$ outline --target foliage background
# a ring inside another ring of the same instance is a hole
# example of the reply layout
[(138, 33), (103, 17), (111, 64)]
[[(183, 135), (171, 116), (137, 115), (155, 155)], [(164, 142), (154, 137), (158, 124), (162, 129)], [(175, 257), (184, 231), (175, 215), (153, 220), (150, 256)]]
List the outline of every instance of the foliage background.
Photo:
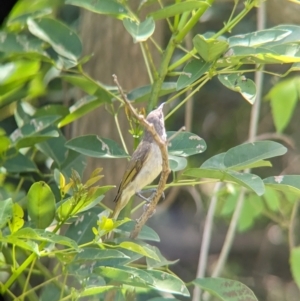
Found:
[[(292, 279), (289, 264), (289, 252), (286, 231), (271, 218), (260, 214), (256, 216), (251, 215), (253, 208), (245, 208), (242, 219), (223, 276), (238, 279), (252, 288), (255, 292), (259, 300), (285, 301), (299, 300), (299, 292)], [(95, 53), (93, 57), (84, 67), (86, 72), (92, 77), (108, 85), (112, 85), (111, 73), (117, 73), (122, 86), (128, 90), (146, 84), (148, 80), (138, 45), (133, 45), (132, 39), (121, 24), (117, 25), (111, 18), (98, 15), (69, 6), (61, 6), (62, 1), (58, 1), (55, 10), (56, 16), (81, 33), (85, 54)], [(250, 106), (240, 95), (225, 88), (215, 77), (194, 96), (192, 109), (188, 106), (177, 111), (166, 123), (168, 131), (177, 129), (184, 124), (193, 132), (204, 138), (208, 145), (207, 152), (189, 159), (192, 166), (200, 165), (207, 159), (245, 141), (247, 137), (250, 117)], [(173, 266), (172, 270), (186, 282), (194, 279), (197, 267), (199, 248), (203, 226), (212, 190), (210, 184), (194, 188), (169, 190), (166, 201), (158, 208), (157, 214), (148, 222), (160, 235), (161, 241), (158, 245), (163, 254), (171, 261), (180, 258), (180, 262)], [(262, 168), (258, 173), (263, 178), (276, 174), (298, 174), (300, 169), (299, 150), (299, 105), (296, 101), (286, 128), (282, 131), (276, 131), (274, 124), (276, 106), (270, 107), (270, 89), (280, 80), (272, 75), (265, 75), (262, 95), (266, 96), (262, 104), (260, 121), (258, 127), (258, 135), (268, 133), (267, 139), (276, 138), (289, 148), (289, 152), (284, 157), (272, 159), (273, 169)], [(118, 135), (113, 131), (114, 122), (103, 106), (67, 129), (66, 133), (68, 138), (76, 137), (82, 134), (95, 134), (117, 140)], [(208, 272), (212, 271), (223, 242), (234, 201), (229, 199), (227, 191), (223, 191), (223, 198), (217, 209), (217, 216), (212, 235), (212, 241), (208, 264)], [(68, 105), (80, 98), (80, 92), (71, 88), (68, 84), (54, 81), (33, 100), (34, 104), (61, 103)], [(300, 6), (287, 1), (267, 1), (267, 28), (279, 24), (292, 23), (296, 24)], [(231, 13), (232, 2), (219, 1), (197, 26), (194, 32), (202, 32), (218, 30)], [(111, 161), (90, 159), (86, 175), (96, 166), (104, 166), (106, 184), (117, 185), (124, 169), (119, 160)], [(235, 34), (256, 31), (256, 13), (254, 9), (231, 33)], [(16, 126), (13, 117), (7, 118), (7, 111), (1, 111), (2, 120), (0, 125), (9, 135)], [(169, 38), (165, 33), (164, 23), (155, 32), (157, 39), (163, 44)], [(284, 73), (286, 66), (268, 65), (267, 71)], [(286, 100), (292, 92), (288, 88), (281, 96), (280, 102)], [(121, 127), (126, 130), (128, 124), (125, 115), (120, 121)], [(295, 81), (296, 99), (299, 99), (299, 82)], [(106, 203), (110, 206), (113, 192), (106, 196)], [(25, 181), (22, 187), (24, 191), (28, 190), (30, 184)], [(134, 145), (133, 139), (125, 134), (125, 140)], [(296, 78), (297, 73), (293, 73), (287, 78)], [(16, 182), (11, 178), (12, 187)], [(99, 126), (99, 115), (101, 119)]]

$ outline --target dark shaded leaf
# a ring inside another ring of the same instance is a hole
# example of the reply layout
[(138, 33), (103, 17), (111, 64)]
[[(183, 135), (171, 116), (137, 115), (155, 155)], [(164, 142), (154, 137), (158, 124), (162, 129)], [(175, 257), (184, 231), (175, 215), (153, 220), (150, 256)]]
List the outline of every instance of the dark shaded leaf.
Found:
[(51, 18), (44, 17), (36, 19), (29, 18), (27, 21), (29, 31), (34, 35), (46, 42), (50, 44), (55, 51), (60, 55), (72, 61), (77, 62), (77, 60), (80, 56), (82, 51), (82, 47), (81, 42), (77, 34), (71, 29), (64, 24), (56, 20)]
[(177, 91), (182, 89), (188, 86), (193, 83), (209, 70), (211, 66), (211, 64), (201, 59), (201, 60), (194, 59), (192, 60), (186, 64), (181, 74), (178, 79), (178, 80), (176, 84), (176, 89)]
[(12, 219), (13, 215), (13, 203), (11, 198), (4, 200), (0, 200), (0, 229), (7, 225), (8, 221)]
[(33, 161), (24, 155), (20, 153), (17, 153), (17, 155), (12, 157), (8, 159), (4, 162), (3, 166), (9, 174), (10, 173), (15, 173), (32, 172), (36, 172), (37, 170), (37, 168)]

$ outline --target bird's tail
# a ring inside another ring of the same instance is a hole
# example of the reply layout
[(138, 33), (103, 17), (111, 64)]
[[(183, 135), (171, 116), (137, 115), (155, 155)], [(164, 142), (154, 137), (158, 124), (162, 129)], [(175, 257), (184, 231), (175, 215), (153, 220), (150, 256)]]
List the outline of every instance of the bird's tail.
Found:
[(110, 217), (116, 220), (118, 217), (121, 211), (127, 204), (130, 198), (130, 195), (124, 194), (125, 193), (121, 193), (117, 195), (114, 201), (116, 204), (116, 205), (113, 212)]

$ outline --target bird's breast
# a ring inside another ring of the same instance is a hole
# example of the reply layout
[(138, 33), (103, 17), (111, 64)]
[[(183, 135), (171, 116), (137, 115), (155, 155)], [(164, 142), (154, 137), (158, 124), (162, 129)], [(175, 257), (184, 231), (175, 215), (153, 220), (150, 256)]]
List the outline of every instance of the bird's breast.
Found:
[(151, 146), (151, 150), (149, 153), (147, 160), (145, 161), (143, 166), (135, 178), (128, 186), (131, 186), (129, 190), (133, 189), (136, 192), (140, 191), (146, 186), (150, 184), (160, 173), (162, 169), (162, 158), (160, 150), (157, 144), (152, 142)]

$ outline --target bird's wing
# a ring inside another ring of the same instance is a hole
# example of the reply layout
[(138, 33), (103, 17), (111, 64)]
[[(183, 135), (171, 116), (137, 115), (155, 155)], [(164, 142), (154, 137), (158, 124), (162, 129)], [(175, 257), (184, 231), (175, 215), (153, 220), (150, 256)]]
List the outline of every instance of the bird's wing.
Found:
[(140, 171), (142, 167), (147, 160), (149, 156), (150, 146), (148, 142), (142, 141), (139, 145), (138, 147), (133, 154), (130, 161), (129, 162), (118, 189), (118, 192), (114, 200), (114, 202), (118, 202), (118, 201), (121, 196), (123, 189), (125, 189), (130, 182), (132, 182)]

